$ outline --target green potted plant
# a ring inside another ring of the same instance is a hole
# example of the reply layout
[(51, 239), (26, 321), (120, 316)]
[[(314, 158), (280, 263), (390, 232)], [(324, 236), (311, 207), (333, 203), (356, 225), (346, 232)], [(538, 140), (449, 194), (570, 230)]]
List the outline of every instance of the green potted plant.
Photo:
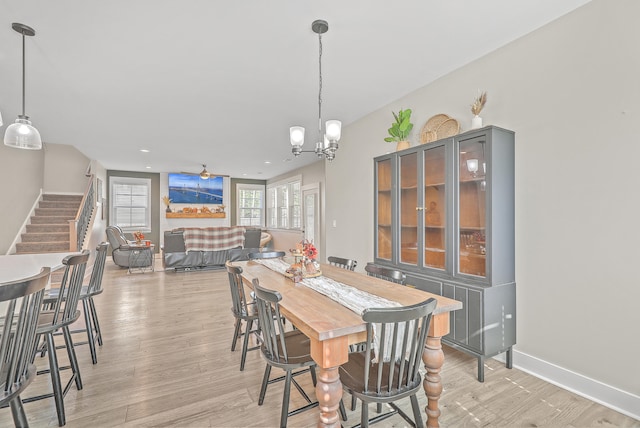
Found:
[(388, 130), (390, 136), (383, 139), (387, 142), (397, 142), (397, 150), (401, 150), (409, 147), (410, 144), (407, 138), (413, 127), (413, 125), (410, 121), (411, 113), (412, 113), (411, 109), (407, 109), (403, 110), (399, 110), (398, 114), (392, 111), (395, 121)]

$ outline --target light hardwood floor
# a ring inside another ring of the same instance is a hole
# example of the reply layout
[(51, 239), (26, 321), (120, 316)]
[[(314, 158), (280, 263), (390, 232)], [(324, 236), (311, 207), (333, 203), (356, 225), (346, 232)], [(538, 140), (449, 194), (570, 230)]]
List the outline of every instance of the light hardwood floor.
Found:
[[(73, 386), (65, 400), (68, 427), (278, 427), (283, 383), (269, 385), (264, 406), (258, 406), (257, 401), (264, 365), (258, 351), (248, 353), (245, 371), (239, 372), (240, 345), (234, 353), (230, 351), (233, 324), (226, 271), (130, 273), (116, 266), (108, 258), (103, 283), (105, 292), (96, 298), (105, 343), (98, 351), (98, 364), (92, 366), (88, 346), (77, 346), (84, 389), (78, 392)], [(450, 348), (445, 348), (446, 360), (442, 373), (444, 389), (441, 400), (441, 427), (640, 427), (640, 422), (538, 379), (516, 369), (509, 370), (496, 360), (488, 360), (485, 383), (478, 383), (475, 378), (476, 360)], [(24, 404), (31, 427), (57, 426), (53, 398)], [(290, 427), (308, 427), (317, 425), (317, 408), (289, 418)], [(49, 388), (48, 376), (42, 375), (26, 390), (25, 397)], [(12, 426), (10, 410), (0, 409), (0, 427)], [(375, 426), (407, 426), (402, 418), (396, 416)], [(349, 420), (343, 424), (348, 427), (359, 422), (360, 403), (355, 412), (348, 411)], [(315, 397), (309, 376), (298, 378), (311, 396)], [(302, 402), (299, 394), (292, 388), (292, 408)], [(36, 358), (38, 367), (46, 366), (46, 358)], [(419, 393), (421, 408), (426, 405), (425, 393)], [(350, 397), (345, 394), (345, 404), (349, 407)], [(407, 399), (403, 407), (411, 408)]]

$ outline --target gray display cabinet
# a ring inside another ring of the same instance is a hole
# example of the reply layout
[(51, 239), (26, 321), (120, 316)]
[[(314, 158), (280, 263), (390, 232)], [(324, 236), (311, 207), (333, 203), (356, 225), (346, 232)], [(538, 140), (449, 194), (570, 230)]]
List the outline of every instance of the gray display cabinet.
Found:
[(447, 344), (478, 357), (478, 381), (484, 381), (484, 359), (505, 352), (507, 368), (512, 366), (512, 348), (516, 339), (514, 212), (514, 132), (490, 126), (426, 144), (374, 158), (375, 212), (374, 263), (403, 270), (407, 275), (407, 284), (463, 302), (463, 309), (451, 313), (450, 333), (442, 339)]

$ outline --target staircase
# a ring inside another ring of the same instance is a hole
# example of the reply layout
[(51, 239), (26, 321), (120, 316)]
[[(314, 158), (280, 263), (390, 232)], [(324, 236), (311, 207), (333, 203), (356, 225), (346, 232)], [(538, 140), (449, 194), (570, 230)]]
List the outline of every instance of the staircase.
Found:
[(64, 252), (69, 251), (70, 246), (69, 235), (69, 221), (75, 218), (83, 198), (83, 195), (62, 195), (44, 194), (35, 213), (31, 218), (30, 224), (26, 226), (26, 232), (21, 235), (22, 242), (16, 244), (16, 254), (58, 252)]

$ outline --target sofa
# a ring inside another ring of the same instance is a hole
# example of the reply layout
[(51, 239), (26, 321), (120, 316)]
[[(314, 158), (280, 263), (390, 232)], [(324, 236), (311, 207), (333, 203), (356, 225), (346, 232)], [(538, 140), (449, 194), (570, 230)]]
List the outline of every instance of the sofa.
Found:
[[(191, 228), (179, 228), (164, 232), (164, 244), (162, 248), (162, 259), (164, 270), (185, 270), (223, 268), (225, 263), (229, 258), (229, 249), (250, 248), (260, 246), (266, 237), (261, 241), (263, 232), (259, 229), (232, 226), (230, 227)], [(245, 243), (252, 246), (248, 248)]]

